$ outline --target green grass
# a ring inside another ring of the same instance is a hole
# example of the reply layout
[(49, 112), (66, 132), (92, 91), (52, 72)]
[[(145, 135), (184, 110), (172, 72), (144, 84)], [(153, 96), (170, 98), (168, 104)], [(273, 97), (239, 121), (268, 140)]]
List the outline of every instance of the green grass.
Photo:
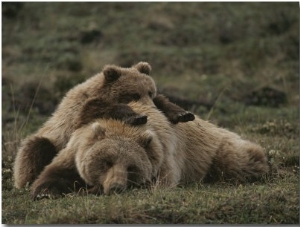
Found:
[(299, 189), (297, 185), (298, 181), (296, 176), (279, 178), (274, 182), (234, 186), (226, 184), (211, 185), (195, 184), (190, 185), (184, 188), (165, 189), (139, 190), (129, 191), (120, 195), (103, 196), (97, 197), (92, 195), (86, 196), (80, 196), (70, 195), (66, 197), (54, 200), (44, 200), (37, 202), (30, 201), (28, 191), (21, 191), (14, 189), (5, 195), (8, 197), (14, 197), (14, 201), (8, 200), (3, 200), (3, 222), (13, 224), (60, 224), (64, 223), (75, 224), (114, 223), (118, 224), (159, 223), (163, 224), (174, 223), (197, 224), (212, 223), (216, 224), (227, 223), (233, 224), (236, 223), (245, 224), (249, 223), (256, 224), (267, 224), (271, 223), (275, 224), (290, 224), (297, 223), (299, 210), (297, 193)]
[[(297, 3), (161, 3), (24, 3), (20, 6), (9, 3), (2, 3), (2, 207), (2, 224), (87, 224), (102, 223), (193, 224), (299, 224), (299, 46), (299, 11)], [(49, 117), (60, 100), (70, 88), (100, 71), (106, 63), (127, 66), (140, 61), (148, 61), (152, 67), (152, 75), (161, 91), (194, 100), (205, 100), (213, 104), (212, 108), (193, 106), (192, 110), (203, 118), (237, 133), (263, 146), (271, 164), (270, 173), (258, 182), (238, 185), (221, 182), (210, 184), (195, 183), (187, 186), (168, 189), (155, 188), (130, 190), (121, 195), (101, 196), (80, 196), (72, 194), (53, 200), (31, 201), (28, 188), (20, 190), (13, 188), (12, 167), (15, 155), (22, 139), (39, 128)], [(287, 100), (276, 108), (246, 105), (245, 97), (265, 85), (285, 93)], [(90, 42), (83, 40), (90, 34)]]

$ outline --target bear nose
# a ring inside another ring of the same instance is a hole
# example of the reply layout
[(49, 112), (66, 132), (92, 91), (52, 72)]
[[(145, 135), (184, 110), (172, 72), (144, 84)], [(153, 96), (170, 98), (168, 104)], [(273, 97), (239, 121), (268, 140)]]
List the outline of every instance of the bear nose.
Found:
[(126, 188), (125, 186), (119, 183), (113, 183), (110, 187), (109, 191), (110, 195), (112, 193), (118, 193), (118, 194), (123, 192)]

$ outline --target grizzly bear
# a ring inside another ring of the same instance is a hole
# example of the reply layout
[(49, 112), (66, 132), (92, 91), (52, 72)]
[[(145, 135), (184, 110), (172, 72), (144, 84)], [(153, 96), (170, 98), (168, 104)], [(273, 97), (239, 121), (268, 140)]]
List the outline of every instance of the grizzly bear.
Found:
[(127, 105), (130, 101), (137, 100), (146, 105), (155, 103), (159, 109), (163, 112), (172, 123), (184, 122), (194, 120), (194, 115), (184, 110), (178, 106), (170, 102), (163, 95), (156, 95), (156, 87), (154, 81), (149, 75), (152, 67), (146, 62), (141, 62), (130, 68), (123, 68), (113, 65), (109, 65), (105, 66), (103, 72), (94, 76), (81, 84), (76, 86), (68, 92), (52, 116), (35, 134), (31, 135), (24, 140), (16, 156), (14, 167), (14, 175), (15, 187), (19, 188), (23, 187), (28, 183), (32, 183), (40, 173), (46, 165), (50, 163), (53, 158), (59, 151), (65, 147), (72, 133), (83, 125), (87, 124), (97, 118), (111, 118), (120, 120), (133, 125), (145, 124), (147, 121), (147, 116), (136, 113)]
[(196, 120), (181, 124), (171, 124), (163, 114), (153, 105), (145, 105), (139, 102), (132, 102), (128, 104), (137, 114), (148, 116), (147, 124), (136, 126), (129, 125), (113, 119), (99, 119), (75, 131), (66, 148), (60, 152), (44, 170), (32, 185), (31, 192), (34, 199), (44, 194), (53, 195), (72, 191), (74, 187), (74, 178), (67, 178), (72, 174), (77, 176), (77, 182), (87, 182), (89, 193), (101, 193), (108, 194), (114, 191), (119, 192), (125, 190), (128, 186), (143, 185), (153, 181), (158, 185), (165, 187), (170, 187), (191, 182), (200, 182), (206, 180), (233, 180), (239, 182), (246, 182), (260, 177), (268, 171), (267, 160), (262, 148), (258, 145), (249, 141), (242, 139), (239, 135), (205, 121), (196, 116)]
[[(129, 127), (123, 122), (112, 120), (103, 120), (99, 119), (94, 125), (86, 125), (74, 132), (67, 145), (53, 160), (41, 173), (31, 186), (33, 199), (40, 198), (44, 196), (55, 197), (61, 194), (76, 191), (82, 187), (87, 187), (90, 193), (95, 193), (104, 192), (108, 194), (113, 188), (117, 189), (119, 185), (125, 185), (129, 186), (133, 183), (133, 186), (148, 184), (151, 180), (151, 176), (157, 174), (152, 174), (153, 165), (155, 165), (155, 161), (152, 162), (145, 151), (147, 149), (159, 156), (161, 148), (156, 150), (151, 150), (149, 146), (151, 135), (150, 131), (140, 134), (136, 127)], [(98, 126), (98, 121), (102, 122), (107, 128), (122, 130), (123, 126), (134, 137), (136, 142), (132, 145), (130, 137), (124, 140), (113, 139), (106, 139), (102, 128)], [(161, 158), (157, 158), (157, 170), (159, 167)], [(99, 187), (98, 180), (100, 180), (105, 187)], [(80, 175), (77, 169), (76, 163), (80, 169)], [(97, 153), (101, 150), (105, 150), (105, 152)], [(95, 163), (93, 159), (99, 160)], [(87, 163), (88, 168), (84, 168)]]

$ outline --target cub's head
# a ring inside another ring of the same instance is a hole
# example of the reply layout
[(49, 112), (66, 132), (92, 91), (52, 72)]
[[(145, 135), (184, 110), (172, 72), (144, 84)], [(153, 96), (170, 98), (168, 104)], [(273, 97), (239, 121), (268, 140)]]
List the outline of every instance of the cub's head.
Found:
[(130, 68), (124, 68), (117, 66), (113, 65), (109, 65), (105, 66), (103, 70), (104, 80), (104, 86), (107, 90), (107, 94), (110, 94), (110, 100), (120, 103), (124, 103), (126, 104), (132, 101), (139, 101), (145, 104), (153, 104), (152, 100), (156, 95), (156, 86), (154, 80), (149, 76), (151, 71), (151, 66), (146, 62), (140, 62)]
[(80, 156), (76, 157), (76, 164), (81, 177), (90, 185), (102, 188), (104, 194), (108, 194), (112, 192), (120, 192), (129, 187), (135, 187), (147, 184), (155, 177), (158, 167), (161, 163), (162, 157), (154, 152), (162, 152), (154, 149), (161, 147), (157, 147), (153, 133), (148, 130), (144, 131), (140, 130), (136, 127), (129, 127), (120, 122), (112, 120), (104, 121), (100, 119), (100, 123), (96, 122), (89, 126), (89, 130), (93, 131), (92, 136), (87, 143), (86, 147)]

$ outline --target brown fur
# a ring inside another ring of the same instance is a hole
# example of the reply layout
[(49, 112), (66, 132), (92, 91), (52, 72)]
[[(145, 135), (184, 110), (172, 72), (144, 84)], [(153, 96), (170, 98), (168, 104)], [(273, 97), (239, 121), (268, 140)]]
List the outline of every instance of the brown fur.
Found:
[[(150, 64), (142, 62), (130, 68), (122, 68), (112, 65), (105, 66), (103, 72), (94, 76), (83, 83), (78, 85), (69, 91), (64, 98), (53, 115), (38, 132), (28, 137), (22, 144), (17, 154), (14, 169), (15, 186), (18, 188), (24, 187), (27, 182), (31, 183), (43, 168), (37, 168), (40, 164), (40, 159), (27, 159), (37, 152), (48, 164), (52, 159), (53, 155), (47, 155), (48, 149), (38, 149), (32, 150), (32, 146), (37, 147), (30, 141), (37, 141), (39, 137), (47, 138), (53, 145), (55, 149), (51, 150), (51, 154), (64, 148), (75, 129), (80, 127), (83, 122), (86, 123), (86, 121), (81, 121), (81, 114), (89, 100), (95, 99), (99, 99), (98, 104), (102, 102), (102, 106), (97, 109), (103, 112), (95, 116), (98, 117), (109, 117), (110, 113), (112, 118), (117, 118), (110, 109), (112, 105), (116, 110), (118, 104), (123, 97), (127, 97), (127, 101), (131, 101), (130, 98), (134, 99), (134, 94), (139, 94), (141, 101), (146, 104), (149, 102), (151, 103), (156, 94), (156, 88), (153, 79), (143, 72), (149, 73), (151, 69)], [(145, 116), (135, 115), (143, 118), (145, 124)], [(154, 96), (149, 97), (149, 93)], [(24, 168), (28, 171), (23, 172)], [(121, 115), (121, 120), (124, 120)], [(105, 115), (108, 111), (109, 114)]]
[[(113, 65), (105, 66), (103, 72), (94, 76), (83, 83), (78, 85), (69, 91), (64, 98), (53, 115), (43, 126), (43, 127), (34, 134), (25, 139), (17, 154), (14, 166), (14, 173), (15, 187), (19, 188), (24, 187), (27, 182), (32, 183), (36, 178), (44, 167), (42, 164), (46, 163), (50, 163), (55, 154), (65, 147), (72, 133), (83, 125), (87, 124), (97, 118), (111, 118), (120, 120), (133, 125), (145, 124), (148, 116), (135, 113), (131, 108), (126, 105), (129, 102), (135, 100), (147, 105), (153, 105), (153, 99), (158, 101), (160, 108), (163, 108), (170, 121), (175, 123), (193, 120), (193, 115), (165, 99), (161, 101), (161, 96), (156, 96), (156, 87), (152, 78), (147, 75), (151, 70), (150, 64), (141, 62), (130, 68), (123, 68)], [(53, 149), (48, 153), (50, 149), (37, 149), (38, 145), (32, 145), (32, 141), (39, 141), (38, 137), (43, 137), (53, 144)], [(40, 155), (38, 159), (27, 158), (36, 154)], [(44, 161), (40, 162), (41, 158)]]
[[(144, 149), (152, 150), (148, 148), (149, 142), (149, 136), (146, 132), (142, 135), (137, 133), (138, 131), (134, 128), (128, 128), (127, 125), (118, 121), (110, 120), (106, 126), (110, 128), (116, 128), (120, 126), (131, 130), (132, 135), (135, 136), (137, 142), (132, 145), (130, 139), (121, 140), (109, 139), (105, 139), (106, 135), (104, 131), (96, 125), (87, 125), (75, 131), (66, 148), (62, 150), (42, 172), (31, 186), (33, 199), (41, 198), (41, 195), (47, 194), (54, 196), (71, 191), (74, 182), (80, 182), (76, 185), (85, 186), (82, 183), (82, 178), (79, 177), (77, 164), (80, 165), (80, 173), (84, 178), (90, 193), (103, 192), (108, 193), (112, 190), (123, 190), (132, 183), (134, 185), (140, 185), (149, 182), (151, 179), (152, 165), (160, 166), (161, 164), (148, 157)], [(158, 152), (155, 156), (161, 156)], [(153, 154), (157, 151), (153, 149)], [(84, 159), (84, 163), (79, 161)], [(98, 152), (103, 150), (107, 152)], [(125, 183), (126, 178), (126, 187), (124, 187)], [(101, 184), (97, 181), (100, 180)], [(100, 177), (100, 171), (102, 174)]]
[[(67, 147), (46, 168), (32, 187), (32, 195), (35, 197), (41, 193), (41, 184), (47, 184), (47, 179), (52, 178), (50, 168), (61, 168), (66, 172), (66, 166), (70, 166), (69, 171), (76, 165), (80, 177), (94, 189), (90, 192), (103, 192), (107, 194), (116, 189), (120, 191), (124, 190), (131, 184), (142, 184), (147, 182), (151, 179), (156, 179), (159, 185), (170, 187), (195, 181), (200, 182), (214, 170), (214, 175), (232, 178), (242, 182), (252, 178), (256, 178), (267, 172), (268, 168), (266, 158), (260, 145), (244, 140), (234, 133), (216, 126), (197, 117), (195, 121), (182, 124), (172, 125), (163, 114), (152, 105), (144, 105), (140, 103), (130, 103), (129, 106), (137, 113), (148, 116), (148, 124), (135, 127), (113, 120), (100, 119), (77, 130), (73, 135)], [(129, 178), (129, 172), (140, 177), (139, 179)], [(133, 163), (134, 168), (129, 171), (128, 167)]]
[[(15, 165), (22, 167), (22, 168), (14, 168), (14, 174), (18, 176), (23, 176), (24, 183), (28, 182), (33, 178), (37, 178), (38, 174), (43, 170), (44, 166), (48, 165), (57, 153), (56, 149), (50, 141), (46, 138), (35, 136), (37, 137), (29, 138), (22, 143), (25, 144), (23, 151), (23, 155), (17, 157), (19, 158), (15, 160)], [(34, 159), (35, 165), (32, 165)]]
[(180, 122), (185, 122), (192, 121), (196, 118), (195, 117), (192, 113), (185, 111), (180, 107), (170, 102), (166, 97), (162, 95), (158, 95), (153, 99), (154, 103), (159, 110), (161, 110), (172, 123), (176, 124)]

